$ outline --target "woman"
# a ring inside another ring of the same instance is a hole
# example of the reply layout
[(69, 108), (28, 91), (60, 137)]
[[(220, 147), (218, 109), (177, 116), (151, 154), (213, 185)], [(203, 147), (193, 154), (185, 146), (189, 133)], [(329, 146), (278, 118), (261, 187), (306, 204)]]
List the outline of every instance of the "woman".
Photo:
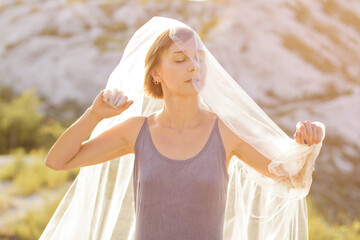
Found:
[[(196, 34), (184, 24), (171, 19), (153, 18), (136, 33), (130, 42), (119, 65), (110, 78), (106, 91), (102, 91), (82, 117), (61, 136), (48, 153), (45, 164), (54, 170), (66, 170), (93, 165), (106, 164), (120, 158), (115, 169), (105, 165), (96, 169), (82, 168), (78, 177), (82, 182), (74, 190), (70, 190), (60, 206), (41, 238), (104, 239), (162, 239), (271, 239), (306, 238), (306, 212), (304, 213), (304, 200), (311, 183), (311, 173), (325, 132), (319, 123), (299, 122), (296, 128), (295, 143), (286, 137), (229, 77), (211, 56)], [(139, 86), (139, 78), (145, 79), (144, 90), (150, 98), (145, 97)], [(228, 185), (234, 175), (235, 190), (231, 196)], [(242, 160), (234, 165), (229, 178), (229, 167), (232, 159)], [(126, 197), (134, 194), (134, 214), (131, 209), (132, 201)], [(98, 124), (91, 139), (83, 142)], [(133, 164), (126, 157), (133, 153), (135, 157)], [(133, 171), (133, 190), (128, 182)], [(81, 204), (88, 201), (85, 214)], [(119, 91), (115, 87), (124, 91), (132, 100)], [(94, 185), (87, 181), (95, 177)], [(97, 191), (86, 190), (97, 186)], [(85, 227), (79, 227), (80, 218)], [(139, 61), (144, 58), (145, 68)], [(68, 219), (75, 223), (62, 223)], [(110, 184), (112, 191), (105, 190)]]

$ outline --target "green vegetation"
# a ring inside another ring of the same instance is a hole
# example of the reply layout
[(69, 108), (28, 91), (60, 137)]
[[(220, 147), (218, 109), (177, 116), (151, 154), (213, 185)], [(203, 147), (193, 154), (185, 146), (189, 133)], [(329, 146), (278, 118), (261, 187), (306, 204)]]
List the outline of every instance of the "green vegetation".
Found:
[[(55, 171), (45, 166), (44, 163), (47, 151), (56, 140), (65, 130), (64, 125), (70, 125), (73, 120), (68, 117), (61, 117), (70, 113), (71, 118), (82, 110), (80, 106), (67, 101), (61, 106), (54, 107), (47, 103), (44, 104), (36, 94), (35, 90), (29, 90), (25, 91), (21, 94), (17, 94), (11, 86), (0, 86), (0, 154), (10, 154), (14, 160), (0, 166), (0, 181), (6, 186), (0, 197), (0, 212), (6, 215), (9, 208), (18, 207), (14, 199), (21, 197), (27, 197), (33, 194), (39, 194), (43, 196), (45, 204), (39, 207), (33, 208), (22, 218), (6, 216), (6, 220), (9, 224), (3, 223), (7, 226), (0, 226), (0, 239), (38, 239), (57, 207), (66, 190), (68, 183), (74, 180), (79, 173), (79, 169), (68, 171)], [(44, 196), (45, 191), (60, 196), (54, 202), (48, 196)], [(67, 124), (58, 122), (48, 115), (60, 118)]]
[(11, 202), (7, 195), (3, 194), (1, 194), (0, 197), (0, 212), (1, 212), (6, 209), (10, 207), (11, 207)]
[[(14, 239), (15, 235), (18, 240), (38, 239), (57, 207), (65, 192), (63, 189), (62, 192), (56, 200), (48, 202), (42, 207), (32, 209), (23, 219), (20, 219), (16, 225), (11, 227), (5, 232), (0, 232), (0, 239)], [(360, 221), (356, 220), (347, 225), (330, 224), (317, 210), (314, 205), (311, 204), (311, 201), (308, 201), (309, 221), (309, 240), (351, 240), (360, 238)], [(4, 238), (4, 236), (8, 236), (8, 238)]]
[(1, 167), (0, 172), (0, 181), (12, 181), (13, 183), (10, 193), (12, 195), (21, 195), (26, 196), (38, 192), (44, 188), (51, 189), (60, 186), (69, 181), (75, 179), (79, 171), (78, 169), (70, 171), (55, 171), (45, 166), (44, 163), (45, 156), (46, 154), (44, 150), (39, 150), (30, 152), (30, 154), (26, 156), (23, 149), (20, 149), (15, 152), (14, 157), (14, 161), (6, 165)]
[(342, 224), (330, 223), (324, 216), (320, 214), (317, 208), (308, 200), (309, 228), (309, 240), (349, 240), (360, 239), (360, 219), (354, 220), (353, 221), (348, 217), (347, 221), (350, 223), (346, 224)]
[[(61, 116), (70, 113), (72, 117), (81, 111), (80, 106), (67, 101), (61, 106), (54, 107), (47, 103), (44, 104), (33, 89), (25, 91), (21, 94), (17, 94), (11, 86), (0, 86), (0, 154), (12, 154), (13, 160), (8, 163), (1, 166), (0, 171), (0, 181), (7, 183), (6, 191), (0, 195), (0, 211), (6, 214), (6, 210), (17, 205), (11, 200), (16, 196), (28, 196), (35, 193), (38, 194), (58, 188), (63, 188), (69, 181), (73, 181), (78, 174), (79, 169), (68, 171), (55, 171), (45, 166), (44, 163), (47, 151), (56, 140), (65, 130), (64, 123), (61, 123), (48, 116), (55, 116), (55, 118), (61, 118)], [(11, 219), (9, 216), (9, 226), (7, 226), (5, 232), (0, 232), (0, 239), (38, 239), (53, 214), (61, 199), (59, 198), (54, 201), (49, 202), (45, 197), (46, 204), (38, 208), (31, 209), (26, 216), (20, 219)], [(62, 120), (68, 125), (74, 120), (64, 117)], [(62, 193), (56, 193), (63, 196), (65, 188)]]
[(37, 139), (34, 139), (36, 132), (40, 128), (43, 118), (36, 110), (40, 107), (40, 101), (37, 99), (33, 90), (26, 91), (20, 96), (14, 98), (7, 102), (2, 100), (0, 103), (0, 152), (3, 153), (16, 148), (19, 146), (24, 146), (28, 149), (36, 147), (36, 143)]
[(7, 86), (1, 86), (0, 91), (0, 154), (5, 154), (20, 147), (28, 151), (32, 149), (42, 148), (49, 149), (56, 140), (66, 129), (58, 122), (40, 112), (40, 110), (43, 106), (41, 100), (37, 97), (34, 89), (24, 91), (21, 95), (17, 95), (11, 87)]
[[(11, 187), (5, 193), (0, 196), (0, 211), (2, 212), (13, 205), (11, 201), (11, 196), (27, 196), (35, 193), (43, 195), (44, 205), (31, 209), (22, 219), (10, 219), (5, 232), (0, 232), (0, 239), (20, 239), (38, 239), (56, 209), (67, 189), (67, 184), (75, 179), (79, 172), (79, 169), (68, 171), (55, 171), (46, 167), (44, 161), (46, 152), (43, 150), (34, 150), (26, 155), (24, 149), (20, 148), (13, 152), (14, 160), (0, 168), (0, 181), (12, 181)], [(48, 196), (44, 194), (44, 190), (49, 190), (51, 189), (62, 189), (56, 195), (60, 196), (56, 200), (50, 201)]]
[(5, 232), (0, 232), (0, 239), (9, 239), (26, 240), (39, 239), (39, 238), (49, 221), (51, 217), (54, 213), (64, 195), (66, 190), (64, 187), (60, 192), (55, 200), (51, 201), (47, 200), (47, 198), (45, 195), (45, 203), (43, 206), (34, 208), (29, 211), (22, 219), (18, 219), (17, 224), (8, 226)]
[(25, 161), (24, 156), (25, 152), (24, 149), (20, 148), (16, 151), (15, 150), (14, 159), (12, 162), (1, 167), (0, 172), (0, 181), (9, 181), (13, 180), (14, 177), (18, 175), (21, 170), (25, 168)]

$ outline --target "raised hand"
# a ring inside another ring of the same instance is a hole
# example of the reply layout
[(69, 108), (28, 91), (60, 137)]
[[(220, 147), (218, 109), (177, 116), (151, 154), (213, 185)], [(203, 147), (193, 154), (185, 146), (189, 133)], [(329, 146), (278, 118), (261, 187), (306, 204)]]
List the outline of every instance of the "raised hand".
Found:
[(102, 119), (112, 117), (120, 114), (127, 109), (128, 109), (133, 102), (132, 100), (128, 101), (128, 97), (124, 95), (121, 91), (115, 89), (113, 90), (102, 90), (98, 95), (92, 104), (91, 108), (91, 112), (95, 113), (98, 117)]
[(306, 144), (310, 146), (311, 145), (320, 143), (322, 141), (324, 134), (323, 129), (315, 123), (313, 123), (307, 120), (308, 121), (299, 121), (296, 126), (296, 133), (295, 131), (294, 137), (295, 141), (300, 144)]

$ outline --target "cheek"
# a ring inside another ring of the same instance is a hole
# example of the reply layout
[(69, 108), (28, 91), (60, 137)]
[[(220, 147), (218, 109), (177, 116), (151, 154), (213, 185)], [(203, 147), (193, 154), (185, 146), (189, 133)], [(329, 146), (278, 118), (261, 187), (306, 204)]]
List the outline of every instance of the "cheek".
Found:
[(207, 73), (207, 65), (205, 63), (201, 63), (200, 66), (199, 71), (200, 73), (202, 78), (205, 78)]
[(205, 76), (206, 76), (207, 70), (207, 64), (205, 63), (204, 62), (201, 66), (201, 70), (204, 75)]
[(167, 70), (166, 69), (168, 77), (176, 79), (181, 78), (184, 74), (185, 73), (186, 75), (186, 69), (185, 65), (176, 63), (172, 63), (174, 64), (169, 64)]
[(162, 72), (162, 78), (169, 87), (170, 85), (174, 86), (181, 82), (182, 78), (184, 78), (183, 73), (182, 75), (183, 70), (177, 65), (171, 63), (167, 63), (163, 65)]
[(162, 65), (161, 71), (162, 75), (161, 75), (164, 80), (168, 80), (169, 76), (171, 76), (171, 72), (173, 71), (173, 67), (168, 62), (164, 62)]

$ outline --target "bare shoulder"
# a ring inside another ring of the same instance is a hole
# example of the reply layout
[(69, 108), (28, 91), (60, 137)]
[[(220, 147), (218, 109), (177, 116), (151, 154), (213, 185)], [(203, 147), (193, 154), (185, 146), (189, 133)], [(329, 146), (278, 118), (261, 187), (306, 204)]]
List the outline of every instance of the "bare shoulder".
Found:
[(218, 121), (218, 125), (221, 135), (221, 136), (228, 137), (229, 134), (229, 137), (232, 133), (232, 131), (227, 127), (219, 116), (215, 113), (211, 111), (207, 110), (202, 110), (207, 114), (209, 121), (210, 119), (212, 120), (216, 118), (217, 117), (219, 117)]
[(146, 116), (135, 116), (129, 118), (115, 126), (117, 128), (123, 132), (123, 133), (127, 133), (123, 136), (124, 138), (132, 149), (134, 148), (137, 137), (143, 125), (146, 118)]
[(230, 130), (219, 116), (215, 113), (208, 110), (204, 110), (209, 117), (209, 119), (216, 119), (214, 118), (219, 117), (218, 124), (219, 130), (223, 138), (230, 139), (234, 140), (238, 138), (236, 134), (232, 133), (234, 132)]
[(222, 140), (226, 151), (227, 155), (231, 154), (232, 152), (235, 148), (242, 140), (227, 126), (221, 118), (219, 118), (218, 125)]
[(225, 124), (221, 118), (219, 118), (218, 123), (219, 129), (222, 135), (229, 137), (231, 137), (232, 134), (233, 136), (233, 133)]

